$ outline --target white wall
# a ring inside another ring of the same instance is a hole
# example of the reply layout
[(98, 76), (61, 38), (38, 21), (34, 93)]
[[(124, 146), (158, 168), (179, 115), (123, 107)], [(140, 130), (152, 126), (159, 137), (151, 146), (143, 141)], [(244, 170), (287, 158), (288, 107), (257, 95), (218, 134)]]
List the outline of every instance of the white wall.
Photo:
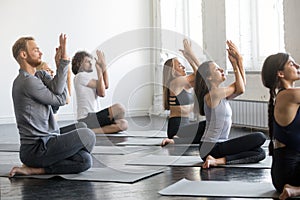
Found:
[[(73, 0), (28, 0), (24, 1), (14, 0), (1, 0), (0, 5), (0, 23), (1, 27), (0, 38), (0, 53), (1, 57), (0, 64), (2, 68), (0, 78), (1, 97), (0, 116), (0, 124), (14, 122), (14, 115), (11, 94), (12, 82), (18, 73), (18, 66), (12, 56), (11, 49), (12, 45), (20, 36), (31, 35), (35, 37), (43, 53), (43, 59), (52, 66), (54, 65), (53, 58), (58, 39), (59, 33), (63, 32), (68, 35), (68, 46), (71, 57), (77, 50), (86, 50), (92, 52), (98, 47), (105, 50), (109, 64), (110, 88), (105, 99), (100, 100), (103, 107), (119, 101), (125, 105), (129, 116), (138, 115), (145, 115), (153, 105), (153, 86), (158, 79), (154, 74), (153, 54), (144, 47), (148, 45), (142, 42), (150, 43), (153, 38), (149, 35), (144, 35), (140, 29), (151, 27), (154, 23), (152, 5), (156, 0), (89, 0), (85, 1)], [(224, 0), (203, 0), (203, 29), (204, 47), (212, 59), (217, 61), (221, 66), (225, 66), (225, 47), (224, 43), (225, 39)], [(286, 50), (292, 54), (296, 61), (300, 62), (299, 37), (298, 19), (300, 14), (294, 10), (300, 6), (300, 0), (284, 0), (284, 25)], [(260, 74), (247, 74), (247, 84), (246, 93), (239, 98), (255, 100), (269, 100), (268, 91), (262, 86)], [(75, 119), (75, 103), (73, 94), (71, 104), (60, 109), (59, 114), (59, 119)], [(233, 78), (229, 73), (228, 82)]]
[[(19, 37), (27, 35), (33, 36), (36, 40), (43, 54), (43, 60), (54, 66), (54, 58), (55, 48), (58, 43), (58, 37), (60, 33), (66, 33), (68, 37), (68, 42), (69, 56), (72, 57), (77, 50), (85, 50), (94, 52), (97, 47), (101, 47), (107, 41), (111, 41), (111, 46), (103, 50), (117, 49), (124, 45), (123, 41), (115, 41), (114, 38), (119, 38), (125, 33), (133, 30), (151, 26), (152, 24), (152, 0), (88, 0), (84, 1), (78, 0), (28, 0), (24, 1), (14, 0), (2, 0), (0, 3), (0, 23), (1, 27), (0, 38), (0, 42), (1, 46), (0, 51), (1, 58), (0, 63), (2, 70), (0, 81), (1, 94), (0, 123), (10, 123), (15, 121), (14, 116), (11, 92), (12, 82), (17, 75), (19, 67), (12, 55), (11, 48), (14, 43)], [(149, 65), (149, 52), (144, 51), (132, 53), (128, 52), (120, 52), (125, 55), (116, 55), (118, 58), (108, 57), (111, 88), (108, 91), (106, 99), (101, 101), (101, 105), (104, 107), (116, 101), (123, 103), (128, 108), (128, 95), (132, 93), (141, 84), (151, 82), (152, 76), (148, 75), (152, 73), (153, 66)], [(132, 114), (137, 110), (140, 112), (145, 112), (151, 107), (153, 92), (151, 87), (146, 87), (139, 91), (143, 98), (136, 98), (134, 106), (130, 103), (128, 112)], [(61, 108), (59, 112), (59, 119), (74, 119), (74, 110), (75, 106), (74, 101), (75, 95), (73, 95), (71, 104)], [(134, 37), (127, 37), (128, 43), (137, 39)], [(130, 82), (131, 87), (126, 87), (126, 84)], [(141, 73), (142, 68), (147, 73)], [(116, 90), (116, 87), (121, 87), (122, 89)], [(129, 76), (131, 80), (127, 80)]]

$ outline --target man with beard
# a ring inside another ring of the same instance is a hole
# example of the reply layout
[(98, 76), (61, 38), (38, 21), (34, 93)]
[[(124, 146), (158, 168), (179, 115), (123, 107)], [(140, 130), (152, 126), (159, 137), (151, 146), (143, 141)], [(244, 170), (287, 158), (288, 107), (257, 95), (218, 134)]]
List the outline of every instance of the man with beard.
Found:
[(67, 39), (65, 34), (61, 34), (59, 38), (59, 46), (56, 50), (55, 60), (57, 69), (57, 73), (53, 78), (44, 71), (40, 71), (36, 72), (36, 67), (41, 64), (42, 54), (38, 46), (33, 37), (22, 37), (16, 41), (12, 48), (13, 55), (20, 67), (19, 72), (13, 83), (12, 93), (15, 115), (20, 137), (20, 158), (23, 164), (21, 167), (13, 167), (10, 172), (10, 176), (17, 174), (31, 175), (32, 174), (56, 174), (79, 173), (89, 169), (92, 165), (92, 161), (91, 152), (95, 144), (95, 134), (83, 123), (70, 125), (60, 129), (54, 117), (52, 107), (66, 105), (67, 89), (66, 85), (69, 60), (66, 50), (66, 43)]
[(85, 51), (78, 51), (72, 59), (72, 70), (75, 76), (74, 79), (74, 85), (76, 93), (77, 105), (77, 117), (78, 121), (86, 123), (88, 127), (92, 129), (96, 133), (114, 133), (125, 130), (127, 129), (128, 125), (127, 121), (124, 119), (125, 111), (124, 107), (121, 104), (117, 103), (109, 107), (102, 110), (99, 109), (98, 101), (98, 97), (105, 97), (105, 90), (109, 88), (108, 76), (104, 54), (102, 51), (98, 50), (96, 52), (97, 55), (96, 64), (95, 63), (97, 78), (92, 77), (93, 68), (92, 67), (92, 62), (93, 56)]

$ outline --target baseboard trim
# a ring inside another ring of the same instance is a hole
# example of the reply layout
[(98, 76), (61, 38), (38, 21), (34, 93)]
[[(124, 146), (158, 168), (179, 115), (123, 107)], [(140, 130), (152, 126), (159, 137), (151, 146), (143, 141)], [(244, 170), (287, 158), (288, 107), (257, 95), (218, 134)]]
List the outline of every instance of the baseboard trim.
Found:
[(0, 117), (0, 124), (15, 124), (16, 122), (14, 115), (12, 118), (12, 116), (8, 116), (6, 117)]
[[(148, 116), (154, 113), (150, 113), (148, 109), (131, 109), (126, 112), (125, 117), (139, 117)], [(57, 116), (57, 120), (60, 121), (76, 121), (76, 113), (58, 113)], [(0, 124), (12, 124), (16, 123), (15, 117), (13, 116), (8, 116), (6, 117), (0, 117)], [(159, 116), (161, 116), (160, 114)]]

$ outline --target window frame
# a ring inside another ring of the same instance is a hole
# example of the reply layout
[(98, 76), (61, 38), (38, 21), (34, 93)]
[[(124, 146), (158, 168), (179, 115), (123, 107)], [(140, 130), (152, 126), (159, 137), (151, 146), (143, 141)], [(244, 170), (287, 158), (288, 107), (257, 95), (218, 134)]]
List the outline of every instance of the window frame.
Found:
[[(278, 43), (274, 45), (278, 47), (273, 49), (269, 53), (264, 55), (261, 51), (261, 45), (266, 45), (261, 41), (262, 31), (264, 31), (259, 28), (260, 20), (263, 16), (259, 13), (259, 9), (261, 9), (263, 3), (267, 3), (265, 1), (257, 0), (226, 0), (226, 37), (234, 42), (235, 42), (244, 58), (244, 62), (245, 68), (246, 73), (260, 73), (263, 62), (268, 55), (282, 51), (285, 51), (284, 44), (283, 9), (283, 0), (267, 0), (272, 2), (272, 6), (279, 11), (272, 16), (277, 19), (276, 27), (271, 28), (279, 31), (274, 31), (271, 33), (277, 33), (274, 37), (276, 42)], [(226, 70), (230, 73), (232, 73), (232, 68), (230, 63), (227, 58), (226, 65)], [(232, 6), (236, 6), (233, 10)]]

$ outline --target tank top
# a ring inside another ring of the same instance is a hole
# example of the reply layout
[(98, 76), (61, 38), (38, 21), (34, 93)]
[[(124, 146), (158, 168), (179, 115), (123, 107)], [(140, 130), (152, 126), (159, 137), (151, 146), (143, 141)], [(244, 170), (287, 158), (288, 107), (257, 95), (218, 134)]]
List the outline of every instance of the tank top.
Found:
[(219, 104), (215, 108), (211, 108), (207, 106), (206, 102), (204, 102), (204, 110), (206, 118), (206, 126), (204, 134), (202, 138), (201, 139), (202, 142), (219, 142), (226, 141), (228, 138), (230, 132), (232, 121), (232, 110), (230, 105), (227, 99), (222, 99)]
[(296, 114), (295, 118), (293, 120), (289, 125), (285, 126), (281, 126), (277, 123), (275, 119), (273, 121), (273, 135), (275, 139), (284, 144), (288, 147), (299, 152), (300, 152), (300, 107), (299, 107)]

